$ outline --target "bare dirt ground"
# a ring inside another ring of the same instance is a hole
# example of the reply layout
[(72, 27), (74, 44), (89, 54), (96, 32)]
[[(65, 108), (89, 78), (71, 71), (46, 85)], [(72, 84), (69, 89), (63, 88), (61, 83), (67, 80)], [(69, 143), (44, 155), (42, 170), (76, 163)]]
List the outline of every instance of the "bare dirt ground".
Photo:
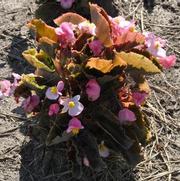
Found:
[[(143, 151), (145, 154), (145, 160), (140, 163), (134, 168), (126, 168), (126, 170), (120, 172), (120, 169), (115, 172), (110, 168), (108, 173), (104, 173), (99, 180), (114, 181), (131, 181), (135, 180), (142, 181), (156, 181), (160, 180), (165, 181), (176, 181), (180, 180), (180, 107), (180, 0), (156, 0), (155, 2), (148, 0), (142, 1), (134, 0), (128, 1), (118, 0), (114, 0), (117, 11), (120, 14), (130, 18), (134, 17), (139, 23), (141, 29), (145, 31), (149, 30), (154, 32), (159, 35), (168, 40), (168, 52), (174, 52), (177, 57), (177, 63), (173, 69), (165, 71), (163, 74), (155, 76), (149, 80), (152, 90), (151, 98), (147, 103), (147, 105), (143, 108), (149, 119), (152, 128), (153, 140)], [(30, 141), (26, 134), (27, 126), (29, 123), (22, 111), (15, 103), (11, 97), (0, 101), (0, 181), (36, 181), (47, 180), (51, 181), (58, 180), (56, 181), (64, 180), (61, 174), (52, 173), (49, 175), (41, 175), (38, 169), (41, 165), (36, 166), (38, 162), (33, 155), (38, 153), (33, 148), (39, 149), (35, 143)], [(33, 18), (35, 12), (38, 7), (34, 0), (0, 0), (0, 75), (0, 79), (9, 78), (10, 80), (12, 72), (20, 73), (25, 72), (30, 72), (32, 68), (24, 61), (21, 55), (22, 51), (33, 46), (33, 39), (30, 35), (26, 26), (26, 22)], [(100, 1), (109, 12), (115, 12), (110, 9), (106, 2)], [(94, 178), (83, 179), (84, 180), (94, 181)], [(73, 179), (68, 179), (73, 181)]]

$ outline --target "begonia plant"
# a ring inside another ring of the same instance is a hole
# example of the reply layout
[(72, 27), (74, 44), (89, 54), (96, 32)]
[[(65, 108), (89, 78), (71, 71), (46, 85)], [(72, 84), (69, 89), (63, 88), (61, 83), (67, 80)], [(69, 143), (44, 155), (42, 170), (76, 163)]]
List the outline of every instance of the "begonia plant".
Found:
[(22, 108), (31, 116), (35, 116), (37, 120), (36, 125), (32, 126), (30, 135), (41, 143), (46, 145), (46, 147), (50, 147), (56, 144), (65, 144), (68, 150), (75, 155), (73, 158), (68, 158), (72, 163), (72, 168), (85, 166), (90, 167), (99, 172), (106, 167), (104, 160), (114, 154), (122, 153), (129, 163), (135, 164), (143, 158), (140, 148), (151, 140), (151, 132), (147, 118), (141, 109), (150, 94), (150, 88), (146, 79), (146, 75), (160, 74), (163, 68), (169, 68), (175, 64), (176, 58), (174, 55), (167, 55), (165, 48), (166, 42), (162, 39), (149, 32), (144, 33), (138, 31), (136, 21), (133, 20), (129, 21), (120, 16), (114, 18), (109, 16), (103, 9), (95, 4), (90, 4), (91, 21), (75, 13), (67, 13), (53, 20), (57, 27), (52, 27), (46, 24), (41, 19), (33, 19), (28, 23), (28, 27), (36, 33), (37, 49), (30, 49), (23, 52), (24, 57), (35, 69), (35, 73), (19, 75), (14, 74), (14, 84), (6, 80), (0, 81), (0, 97), (9, 96), (13, 94), (17, 100), (23, 96)]

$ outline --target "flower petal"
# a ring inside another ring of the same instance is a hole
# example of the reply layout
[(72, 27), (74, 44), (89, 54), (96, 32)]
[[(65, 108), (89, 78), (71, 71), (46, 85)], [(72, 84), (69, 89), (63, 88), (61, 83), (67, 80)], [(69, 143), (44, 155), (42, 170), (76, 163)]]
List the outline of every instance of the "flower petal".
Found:
[(99, 98), (101, 89), (99, 85), (95, 79), (93, 79), (89, 80), (89, 81), (86, 85), (86, 93), (88, 96), (88, 98), (90, 101), (94, 101), (98, 99)]
[(136, 120), (136, 116), (135, 116), (134, 112), (133, 112), (130, 110), (126, 108), (125, 108), (121, 110), (120, 110), (118, 114), (119, 119), (120, 123), (130, 122), (134, 122)]
[(49, 87), (46, 92), (46, 97), (50, 100), (57, 100), (59, 96), (59, 94), (58, 93), (54, 94), (51, 92), (51, 87)]
[(80, 114), (81, 114), (82, 110), (83, 112), (84, 106), (79, 102), (77, 102), (74, 108), (69, 108), (69, 111), (68, 112), (70, 116), (76, 116)]
[(145, 98), (146, 98), (148, 94), (144, 92), (133, 92), (132, 95), (134, 102), (136, 105), (137, 106), (139, 106), (143, 104), (145, 100)]
[(71, 100), (74, 102), (78, 102), (80, 99), (80, 95), (75, 95), (77, 96), (74, 96)]
[(75, 117), (74, 117), (69, 121), (68, 128), (66, 131), (68, 133), (69, 133), (74, 129), (84, 129), (84, 126), (82, 125), (80, 120)]
[(99, 153), (101, 157), (106, 158), (108, 157), (110, 153), (108, 148), (105, 146), (103, 140), (99, 146), (98, 145), (99, 151)]
[(60, 106), (59, 108), (59, 104), (55, 103), (50, 105), (48, 115), (50, 116), (55, 115), (59, 112)]
[(64, 88), (64, 82), (63, 81), (59, 81), (57, 85), (58, 92), (61, 92)]
[(172, 55), (168, 56), (164, 58), (159, 58), (159, 61), (162, 66), (167, 69), (170, 68), (175, 65), (176, 61), (176, 56), (175, 55)]
[(69, 108), (68, 105), (69, 104), (65, 104), (61, 112), (62, 113), (63, 113), (67, 112)]

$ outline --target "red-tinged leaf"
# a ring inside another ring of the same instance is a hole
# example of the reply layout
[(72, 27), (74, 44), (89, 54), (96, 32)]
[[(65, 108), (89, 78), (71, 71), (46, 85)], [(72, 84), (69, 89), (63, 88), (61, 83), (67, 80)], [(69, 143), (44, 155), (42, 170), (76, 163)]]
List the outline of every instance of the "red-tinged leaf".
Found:
[(144, 35), (140, 34), (142, 33), (136, 32), (132, 32), (128, 31), (130, 32), (125, 33), (122, 35), (116, 38), (118, 39), (114, 40), (114, 44), (117, 45), (117, 48), (119, 51), (122, 50), (120, 51), (125, 50), (129, 50), (138, 45), (140, 45), (144, 43), (145, 39)]
[(58, 40), (58, 38), (55, 32), (55, 28), (54, 28), (50, 26), (49, 26), (41, 20), (37, 19), (35, 19), (31, 20), (28, 24), (28, 27), (34, 31), (35, 31), (37, 38), (38, 41), (40, 39), (38, 38), (45, 37), (46, 37), (51, 40), (55, 42), (59, 41)]
[(70, 13), (66, 13), (55, 19), (54, 18), (54, 23), (59, 26), (61, 23), (66, 22), (71, 22), (73, 24), (78, 24), (82, 22), (87, 20), (87, 19), (75, 13), (74, 13), (68, 12)]
[(100, 41), (104, 44), (105, 47), (109, 47), (113, 45), (113, 42), (111, 38), (111, 26), (109, 20), (108, 22), (108, 17), (105, 11), (97, 5), (95, 4), (90, 4), (91, 21), (96, 25), (96, 35)]
[(112, 71), (115, 67), (125, 67), (127, 65), (125, 61), (120, 57), (119, 58), (118, 54), (116, 54), (113, 60), (109, 60), (97, 58), (90, 58), (86, 65), (87, 68), (91, 69), (95, 69), (103, 73), (108, 73)]
[(84, 47), (87, 45), (87, 41), (92, 35), (85, 33), (81, 34), (80, 34), (75, 43), (73, 47), (74, 50), (81, 51), (83, 48)]
[(123, 107), (128, 108), (130, 107), (128, 106), (134, 105), (133, 98), (132, 99), (132, 94), (128, 88), (124, 87), (125, 88), (120, 89), (118, 93), (118, 95), (119, 99), (123, 106)]

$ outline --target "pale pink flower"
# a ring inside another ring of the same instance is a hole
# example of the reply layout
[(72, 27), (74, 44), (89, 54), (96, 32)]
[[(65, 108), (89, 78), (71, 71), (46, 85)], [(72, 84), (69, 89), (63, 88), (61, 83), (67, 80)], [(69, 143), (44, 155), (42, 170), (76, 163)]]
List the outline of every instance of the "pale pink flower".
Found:
[(88, 167), (90, 166), (90, 164), (88, 158), (85, 156), (83, 159), (83, 164)]
[(93, 101), (97, 100), (100, 96), (101, 87), (100, 86), (96, 80), (95, 79), (91, 79), (91, 81), (90, 79), (86, 85), (86, 94), (88, 95), (88, 99), (91, 101)]
[(163, 67), (168, 69), (169, 68), (175, 65), (176, 61), (176, 56), (175, 55), (171, 55), (166, 57), (161, 57), (159, 58), (159, 62)]
[(136, 105), (137, 106), (139, 106), (143, 104), (148, 94), (144, 92), (133, 92), (132, 95), (134, 102)]
[(110, 155), (110, 151), (109, 150), (105, 145), (103, 140), (99, 146), (98, 144), (99, 152), (100, 156), (104, 158), (106, 158)]
[(109, 18), (111, 22), (112, 28), (112, 37), (116, 39), (116, 38), (124, 33), (129, 32), (127, 31), (134, 32), (135, 30), (135, 21), (133, 20), (129, 21), (125, 20), (126, 19), (120, 16), (114, 18), (110, 17)]
[(46, 97), (51, 100), (57, 100), (58, 99), (60, 95), (62, 95), (61, 91), (64, 89), (64, 82), (63, 81), (59, 81), (57, 85), (58, 86), (49, 87), (46, 91)]
[(77, 96), (72, 97), (74, 98), (60, 99), (60, 104), (64, 106), (62, 110), (62, 113), (69, 112), (67, 113), (71, 116), (76, 116), (80, 114), (81, 114), (82, 110), (83, 112), (84, 106), (83, 107), (82, 103), (79, 102), (80, 98), (80, 95), (75, 95)]
[(19, 81), (21, 80), (21, 76), (20, 75), (16, 73), (12, 73), (13, 78), (14, 76), (14, 81), (11, 86), (11, 94), (13, 94), (15, 90), (18, 85)]
[(96, 27), (94, 23), (90, 23), (89, 21), (85, 21), (81, 22), (78, 26), (79, 30), (81, 30), (81, 32), (86, 33), (88, 33), (92, 35), (96, 35), (95, 30), (96, 32)]
[(51, 116), (58, 114), (58, 113), (60, 109), (59, 104), (55, 103), (50, 105), (48, 115)]
[(55, 31), (58, 36), (61, 46), (65, 48), (66, 47), (69, 45), (71, 45), (75, 42), (76, 38), (75, 38), (73, 30), (74, 30), (74, 26), (76, 26), (71, 23), (67, 22), (63, 22), (60, 26), (61, 27), (56, 28)]
[(73, 3), (74, 3), (75, 0), (57, 0), (57, 2), (61, 2), (60, 3), (62, 7), (62, 8), (66, 9), (70, 9), (71, 8)]
[(120, 16), (119, 16), (115, 18), (115, 20), (118, 24), (118, 25), (120, 28), (122, 33), (129, 31), (134, 32), (135, 30), (135, 21), (133, 20), (129, 21), (125, 20), (126, 19)]
[(146, 40), (145, 45), (146, 43), (147, 48), (147, 52), (148, 50), (153, 56), (158, 57), (166, 57), (166, 50), (163, 49), (163, 48), (165, 45), (165, 40), (161, 39), (162, 38), (156, 37), (153, 33), (147, 32), (145, 33), (144, 33)]
[(79, 133), (80, 129), (84, 129), (84, 126), (82, 125), (80, 120), (75, 117), (74, 117), (69, 121), (68, 128), (66, 131), (67, 133), (71, 133), (70, 132), (74, 134), (75, 135), (77, 135)]
[(146, 42), (147, 50), (148, 51), (154, 56), (158, 58), (160, 64), (165, 68), (169, 68), (175, 65), (176, 60), (176, 56), (174, 55), (166, 56), (166, 50), (162, 48), (165, 46), (166, 42), (166, 41), (160, 38), (155, 36), (153, 33), (147, 32), (145, 33), (144, 34), (146, 38)]
[(103, 47), (102, 43), (98, 40), (93, 40), (93, 41), (89, 43), (89, 46), (92, 51), (94, 55), (95, 56), (99, 56), (101, 53), (103, 49)]
[(11, 95), (11, 82), (8, 80), (3, 80), (1, 81), (0, 82), (0, 98), (3, 98), (5, 96), (6, 97)]
[(133, 122), (136, 120), (136, 117), (134, 113), (130, 110), (126, 108), (125, 108), (121, 110), (120, 110), (118, 114), (118, 116), (120, 123)]
[(39, 96), (35, 95), (31, 95), (33, 96), (30, 96), (22, 102), (22, 107), (27, 113), (31, 113), (34, 109), (35, 108), (37, 107), (40, 102), (40, 100)]
[(21, 76), (20, 75), (16, 73), (12, 73), (12, 75), (14, 78), (14, 85), (17, 85), (19, 83), (17, 82), (21, 80)]

